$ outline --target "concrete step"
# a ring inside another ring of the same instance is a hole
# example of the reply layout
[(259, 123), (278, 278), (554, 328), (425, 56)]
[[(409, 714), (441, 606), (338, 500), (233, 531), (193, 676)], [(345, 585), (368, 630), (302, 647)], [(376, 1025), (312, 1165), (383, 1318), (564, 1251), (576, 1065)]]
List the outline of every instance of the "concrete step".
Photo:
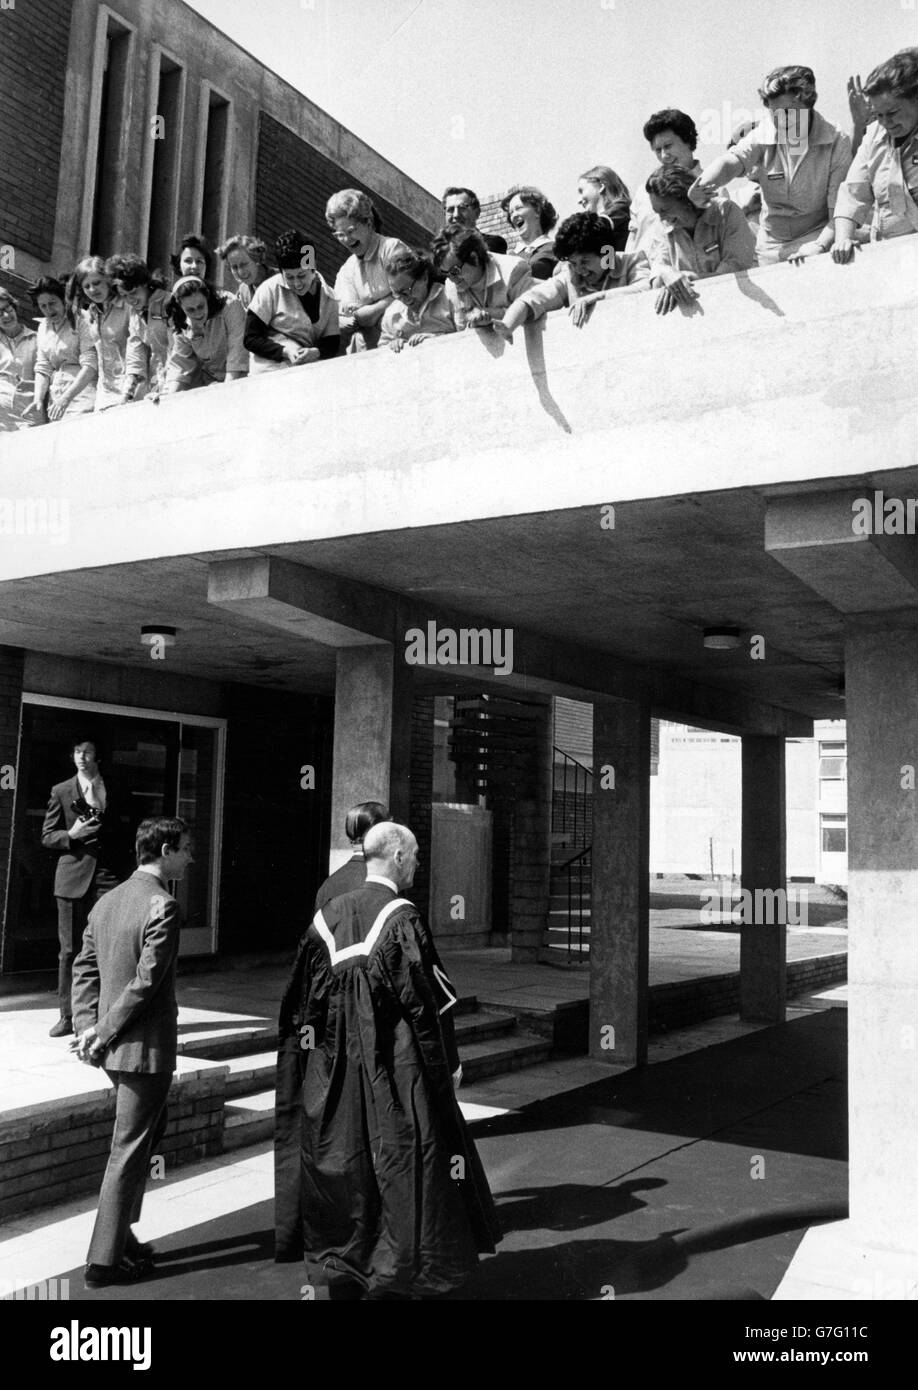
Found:
[(277, 1047), (278, 1037), (276, 1023), (254, 1022), (210, 1029), (185, 1031), (179, 1030), (178, 1051), (181, 1055), (209, 1060), (219, 1060), (261, 1052)]
[(455, 1021), (455, 1033), (457, 1042), (462, 1052), (467, 1044), (483, 1041), (512, 1033), (515, 1027), (515, 1021), (512, 1016), (480, 1010), (474, 1013), (459, 1016)]
[(238, 1097), (226, 1104), (224, 1110), (224, 1123), (223, 1146), (224, 1152), (255, 1144), (274, 1137), (275, 1091), (273, 1086), (269, 1089)]
[(273, 1050), (262, 1052), (226, 1058), (228, 1071), (226, 1082), (226, 1093), (228, 1098), (252, 1095), (269, 1087), (273, 1089), (276, 1081), (276, 1068), (277, 1052)]
[(464, 1045), (460, 1050), (464, 1082), (469, 1082), (531, 1066), (548, 1059), (551, 1052), (551, 1041), (529, 1034), (515, 1033), (510, 1036)]

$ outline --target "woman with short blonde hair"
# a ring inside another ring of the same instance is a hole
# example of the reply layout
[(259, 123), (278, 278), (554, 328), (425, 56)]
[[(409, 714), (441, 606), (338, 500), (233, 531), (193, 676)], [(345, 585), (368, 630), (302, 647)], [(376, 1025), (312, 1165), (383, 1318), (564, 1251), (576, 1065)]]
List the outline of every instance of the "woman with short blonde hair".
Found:
[(380, 235), (381, 220), (372, 200), (360, 190), (344, 189), (332, 196), (326, 207), (326, 221), (340, 245), (350, 253), (335, 280), (334, 292), (339, 305), (339, 326), (342, 340), (349, 352), (375, 348), (379, 342), (382, 318), (392, 301), (385, 266), (385, 258), (397, 249), (408, 250), (402, 241)]

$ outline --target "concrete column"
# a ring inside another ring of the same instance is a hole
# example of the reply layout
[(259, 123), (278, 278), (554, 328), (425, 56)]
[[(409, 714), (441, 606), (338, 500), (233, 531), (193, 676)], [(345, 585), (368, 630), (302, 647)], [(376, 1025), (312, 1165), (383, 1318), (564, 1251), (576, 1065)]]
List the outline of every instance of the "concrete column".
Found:
[(610, 1064), (638, 1066), (646, 1063), (649, 936), (650, 709), (644, 702), (613, 700), (594, 703), (593, 747), (594, 753), (592, 891), (590, 951), (590, 1056)]
[[(784, 903), (786, 887), (785, 739), (772, 736), (744, 736), (742, 740), (742, 791), (741, 886), (751, 894), (756, 920), (742, 922), (740, 942), (740, 1014), (749, 1021), (784, 1022), (786, 993), (786, 915), (777, 906)], [(757, 901), (756, 893), (767, 892), (769, 897)], [(772, 895), (776, 890), (782, 890), (776, 899)]]
[(345, 647), (337, 651), (333, 757), (332, 814), (330, 850), (330, 869), (338, 867), (351, 851), (344, 830), (345, 815), (352, 804), (373, 799), (386, 803), (395, 818), (407, 820), (409, 807), (412, 672), (391, 645)]
[(548, 701), (536, 709), (535, 737), (530, 749), (525, 775), (517, 785), (512, 821), (509, 906), (509, 925), (512, 961), (520, 962), (537, 961), (545, 944), (550, 900), (551, 813), (553, 749), (552, 707)]
[(918, 628), (914, 617), (903, 627), (875, 615), (870, 621), (851, 621), (846, 642), (846, 711), (848, 738), (849, 866), (849, 1033), (850, 1223), (855, 1237), (894, 1251), (912, 1252), (914, 1273), (918, 1275), (918, 1169), (913, 1148), (918, 1125), (918, 793)]

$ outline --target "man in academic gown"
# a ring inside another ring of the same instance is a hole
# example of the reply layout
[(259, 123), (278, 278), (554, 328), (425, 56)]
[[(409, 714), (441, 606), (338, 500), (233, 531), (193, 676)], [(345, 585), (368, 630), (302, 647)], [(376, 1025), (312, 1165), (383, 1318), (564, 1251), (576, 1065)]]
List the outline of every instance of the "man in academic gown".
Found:
[(306, 1059), (300, 1104), (301, 1196), (299, 1231), (278, 1228), (277, 1259), (292, 1259), (299, 1235), (311, 1279), (373, 1299), (435, 1297), (461, 1287), (476, 1266), (479, 1251), (492, 1251), (500, 1236), (487, 1180), (453, 1093), (462, 1077), (450, 1014), (457, 998), (416, 907), (399, 894), (412, 883), (417, 863), (417, 841), (407, 828), (385, 821), (371, 828), (363, 844), (368, 873), (364, 887), (336, 898), (317, 913), (303, 941), (297, 985), (286, 993), (280, 1021), (280, 1044), (295, 1036)]

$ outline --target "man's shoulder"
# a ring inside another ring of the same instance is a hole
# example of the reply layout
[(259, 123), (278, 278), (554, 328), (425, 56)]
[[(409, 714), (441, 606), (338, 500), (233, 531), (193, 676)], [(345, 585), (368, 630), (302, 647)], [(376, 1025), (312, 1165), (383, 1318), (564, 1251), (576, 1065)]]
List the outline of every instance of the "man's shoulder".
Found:
[(72, 790), (76, 782), (76, 777), (70, 777), (51, 786), (51, 796), (56, 797), (61, 801), (67, 795), (68, 791)]
[(178, 901), (159, 878), (152, 874), (136, 869), (130, 877), (100, 897), (95, 907), (106, 907), (110, 912), (129, 903), (143, 905), (155, 903), (164, 913), (178, 907)]

